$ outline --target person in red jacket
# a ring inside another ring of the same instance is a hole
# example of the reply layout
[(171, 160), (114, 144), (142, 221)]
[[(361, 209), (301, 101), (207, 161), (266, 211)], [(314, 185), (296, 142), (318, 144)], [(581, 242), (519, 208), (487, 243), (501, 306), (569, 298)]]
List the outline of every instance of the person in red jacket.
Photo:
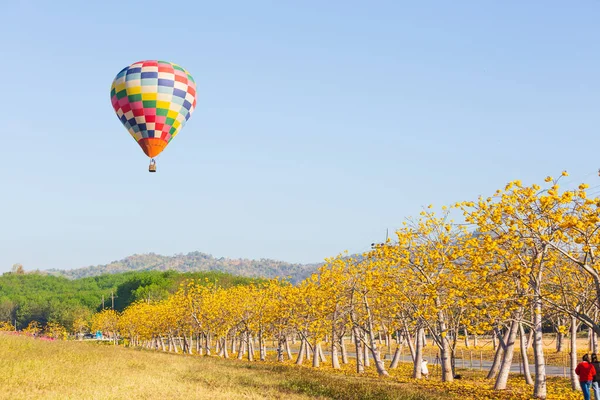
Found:
[(575, 372), (579, 377), (580, 383), (584, 397), (584, 400), (590, 400), (590, 389), (592, 381), (596, 373), (594, 366), (589, 361), (589, 355), (585, 354), (582, 359), (583, 361), (576, 366)]

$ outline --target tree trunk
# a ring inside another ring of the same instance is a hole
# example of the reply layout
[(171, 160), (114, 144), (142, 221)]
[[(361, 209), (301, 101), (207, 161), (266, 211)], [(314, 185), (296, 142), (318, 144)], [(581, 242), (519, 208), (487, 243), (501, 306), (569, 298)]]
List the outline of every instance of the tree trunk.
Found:
[(573, 390), (577, 391), (581, 391), (581, 387), (578, 375), (574, 372), (578, 363), (577, 350), (577, 341), (576, 343), (577, 335), (577, 331), (578, 325), (576, 317), (571, 317), (570, 342), (570, 374), (571, 386)]
[(399, 363), (402, 349), (402, 344), (398, 344), (394, 353), (391, 363), (389, 367), (391, 369), (393, 369), (397, 368), (398, 364)]
[(281, 336), (278, 337), (277, 356), (277, 361), (279, 362), (283, 362), (284, 360), (284, 348), (283, 350), (284, 344), (284, 338), (283, 340)]
[(564, 322), (563, 318), (559, 318), (557, 319), (556, 328), (556, 352), (558, 353), (563, 351), (564, 344), (564, 340), (565, 336), (561, 329), (561, 327), (565, 321)]
[(562, 332), (558, 331), (557, 330), (556, 345), (556, 352), (559, 353), (563, 351), (564, 338), (564, 334)]
[(542, 332), (542, 300), (541, 298), (539, 284), (537, 284), (535, 288), (534, 301), (533, 325), (534, 335), (533, 345), (535, 365), (535, 375), (534, 398), (542, 399), (546, 399), (547, 393), (546, 379), (545, 362), (543, 351)]
[(414, 362), (416, 358), (415, 346), (413, 345), (413, 341), (409, 331), (407, 327), (405, 325), (405, 335), (411, 356)]
[(530, 329), (528, 334), (527, 343), (527, 350), (531, 349), (532, 348), (533, 338), (534, 330), (532, 329)]
[(370, 360), (369, 351), (366, 344), (363, 339), (363, 361), (366, 368), (370, 367)]
[(514, 347), (519, 327), (518, 329), (521, 316), (521, 310), (518, 310), (513, 321), (511, 323), (508, 338), (506, 341), (501, 365), (494, 388), (496, 390), (504, 390), (506, 387), (512, 362), (514, 351)]
[(302, 365), (303, 362), (305, 357), (306, 345), (304, 337), (303, 339), (302, 337), (300, 347), (297, 358), (295, 364), (298, 365)]
[[(486, 379), (493, 379), (497, 376), (500, 369), (500, 365), (502, 361), (502, 356), (504, 353), (504, 348), (496, 342), (496, 346), (495, 347), (496, 351), (494, 354), (494, 360), (486, 377)], [(497, 338), (500, 330), (494, 329), (493, 338)], [(505, 335), (505, 337), (508, 341), (508, 330)]]
[(333, 317), (331, 333), (331, 344), (332, 362), (332, 366), (335, 370), (340, 368), (338, 354), (336, 328), (336, 322), (338, 318), (338, 312), (336, 304), (336, 308), (333, 314)]
[(253, 362), (254, 360), (254, 347), (253, 340), (251, 337), (249, 332), (247, 332), (247, 336), (248, 350), (248, 361)]
[(364, 369), (364, 352), (362, 347), (362, 343), (359, 336), (358, 331), (358, 327), (353, 327), (352, 336), (353, 334), (355, 344), (356, 354), (356, 363), (357, 373), (361, 374), (365, 372)]
[(246, 346), (245, 337), (243, 333), (240, 336), (239, 340), (239, 344), (237, 358), (238, 360), (242, 360), (245, 353), (245, 344)]
[(341, 347), (342, 363), (344, 364), (348, 364), (348, 356), (345, 344), (344, 336), (342, 334), (341, 337), (339, 339), (340, 349)]
[(166, 347), (162, 336), (163, 335), (159, 336), (161, 348), (164, 353), (166, 351)]
[[(508, 329), (505, 333), (504, 338), (499, 341), (501, 342), (496, 348), (496, 352), (494, 358), (493, 363), (490, 369), (486, 378), (488, 379), (492, 379), (496, 377), (500, 368), (502, 358), (504, 350), (504, 345), (508, 339), (509, 331)], [(494, 337), (498, 336), (500, 332), (499, 330), (494, 330)]]
[(449, 342), (448, 337), (442, 337), (441, 339), (440, 358), (441, 356), (442, 379), (443, 382), (451, 382), (454, 380), (452, 360), (451, 354), (451, 350)]
[(336, 339), (335, 329), (333, 329), (332, 332), (331, 348), (332, 360), (332, 368), (337, 369), (341, 369), (338, 356), (338, 342)]
[(183, 336), (183, 344), (182, 351), (185, 355), (185, 353), (189, 353), (189, 343), (185, 335), (181, 335)]
[(492, 340), (494, 352), (495, 350), (497, 353), (498, 347), (497, 334), (495, 330), (492, 335)]
[(318, 349), (318, 353), (321, 362), (326, 362), (326, 359), (324, 353), (322, 349), (322, 347), (320, 341), (317, 345)]
[(313, 346), (313, 358), (312, 367), (317, 368), (320, 366), (320, 360), (319, 347), (319, 343), (316, 339), (315, 342)]
[(265, 361), (266, 359), (266, 351), (264, 343), (263, 332), (261, 327), (259, 330), (259, 338), (258, 336), (259, 342), (259, 349), (260, 361)]
[(235, 350), (237, 346), (236, 345), (236, 332), (233, 332), (231, 340), (231, 352), (232, 354), (235, 353), (236, 350)]
[(205, 335), (205, 346), (206, 356), (210, 356), (211, 354), (211, 342), (210, 333), (207, 332)]
[[(596, 332), (591, 328), (588, 328), (589, 352), (594, 353), (598, 353), (598, 349), (597, 336)], [(596, 321), (596, 319), (593, 320)]]
[[(446, 319), (444, 314), (441, 309), (442, 305), (441, 301), (438, 296), (436, 299), (436, 305), (439, 309), (438, 314), (438, 323), (440, 331), (440, 344), (441, 342), (440, 350), (442, 373), (442, 382), (452, 382), (454, 378), (452, 365), (452, 361), (450, 352), (449, 339), (447, 336), (448, 330), (446, 324)], [(424, 329), (423, 331), (423, 337), (424, 335)]]
[(224, 355), (224, 351), (221, 339), (217, 337), (215, 344), (215, 351), (219, 357), (223, 357)]
[(286, 335), (285, 340), (285, 348), (288, 358), (288, 360), (291, 360), (293, 358), (290, 346), (288, 337)]
[(465, 343), (465, 347), (468, 349), (470, 346), (469, 340), (469, 336), (467, 327), (464, 327)]
[(391, 335), (388, 333), (386, 333), (385, 336), (385, 343), (387, 350), (388, 353), (391, 352)]
[[(379, 349), (375, 336), (373, 318), (371, 310), (370, 305), (366, 296), (363, 296), (363, 303), (367, 316), (368, 330), (368, 334), (369, 346), (371, 353), (375, 362), (376, 369), (379, 376), (389, 376), (389, 374), (386, 370), (384, 363), (381, 357)], [(365, 365), (368, 358), (368, 354), (365, 354)], [(378, 332), (379, 336), (379, 342), (381, 345), (381, 339), (380, 332)]]
[(412, 377), (418, 379), (422, 378), (421, 366), (422, 368), (422, 362), (423, 336), (422, 332), (425, 328), (419, 327), (416, 334), (416, 343), (413, 361), (413, 373)]
[(223, 357), (227, 359), (228, 358), (229, 358), (228, 350), (227, 345), (227, 340), (225, 336), (222, 340)]
[[(591, 352), (594, 353), (598, 354), (598, 333), (594, 330), (591, 328), (590, 328), (593, 332), (593, 343)], [(595, 309), (594, 312), (594, 321), (598, 321), (598, 309)]]
[(521, 358), (523, 362), (524, 373), (525, 379), (527, 385), (533, 385), (533, 380), (531, 376), (528, 357), (527, 352), (526, 339), (522, 323), (519, 326), (520, 349), (521, 353)]
[(370, 350), (374, 360), (376, 368), (377, 371), (379, 376), (389, 376), (389, 374), (386, 369), (383, 359), (381, 358), (381, 354), (377, 344), (375, 340), (371, 336), (371, 346)]

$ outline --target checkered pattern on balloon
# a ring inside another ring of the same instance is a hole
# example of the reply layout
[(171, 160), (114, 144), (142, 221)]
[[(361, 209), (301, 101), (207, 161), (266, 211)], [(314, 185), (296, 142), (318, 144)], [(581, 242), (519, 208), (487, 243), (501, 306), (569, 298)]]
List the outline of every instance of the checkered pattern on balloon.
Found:
[(194, 79), (185, 69), (178, 65), (167, 61), (141, 61), (124, 68), (119, 72), (113, 81), (111, 88), (111, 101), (118, 118), (145, 153), (154, 162), (154, 158), (160, 154), (183, 127), (192, 114), (196, 106), (196, 85)]

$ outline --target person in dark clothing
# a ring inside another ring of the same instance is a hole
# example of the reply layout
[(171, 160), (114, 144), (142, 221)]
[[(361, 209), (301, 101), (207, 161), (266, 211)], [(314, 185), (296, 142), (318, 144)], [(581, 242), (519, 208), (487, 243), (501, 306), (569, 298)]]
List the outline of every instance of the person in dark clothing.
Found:
[(583, 361), (576, 366), (575, 372), (579, 377), (580, 383), (584, 397), (584, 400), (590, 400), (590, 389), (593, 379), (596, 374), (595, 368), (589, 361), (589, 355), (585, 354), (582, 359)]
[(593, 379), (592, 384), (592, 388), (594, 392), (594, 396), (595, 400), (600, 400), (600, 363), (598, 360), (597, 355), (598, 354), (594, 353), (591, 356), (591, 363), (594, 367), (596, 371), (596, 373)]

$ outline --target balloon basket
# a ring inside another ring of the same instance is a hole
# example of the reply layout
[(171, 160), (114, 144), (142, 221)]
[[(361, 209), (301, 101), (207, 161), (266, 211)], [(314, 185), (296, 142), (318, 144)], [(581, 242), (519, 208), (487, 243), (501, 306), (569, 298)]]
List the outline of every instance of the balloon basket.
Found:
[(152, 159), (149, 166), (149, 172), (156, 172), (156, 163), (154, 159)]

